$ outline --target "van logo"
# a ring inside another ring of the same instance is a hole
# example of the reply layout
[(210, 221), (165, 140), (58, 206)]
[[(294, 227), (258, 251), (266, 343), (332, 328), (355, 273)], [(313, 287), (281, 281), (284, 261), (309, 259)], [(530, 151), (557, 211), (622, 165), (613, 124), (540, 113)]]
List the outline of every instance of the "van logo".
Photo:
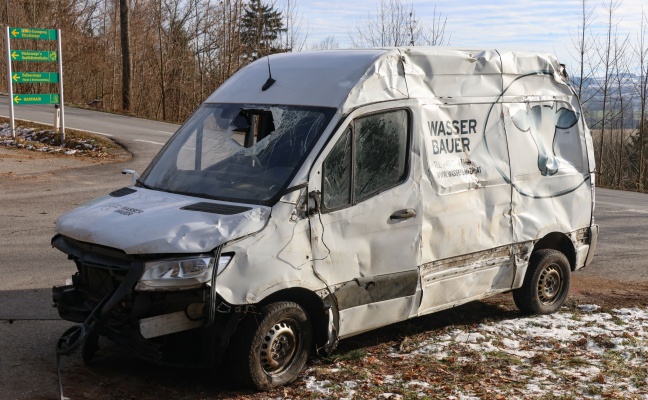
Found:
[[(482, 132), (484, 146), (494, 162), (493, 166), (504, 180), (514, 188), (517, 193), (523, 196), (537, 199), (559, 197), (575, 191), (591, 178), (586, 166), (569, 164), (570, 159), (581, 160), (580, 148), (585, 145), (579, 129), (570, 129), (578, 124), (581, 114), (569, 109), (570, 101), (542, 100), (535, 102), (502, 101), (505, 96), (519, 97), (519, 93), (526, 93), (524, 87), (529, 80), (536, 80), (543, 75), (553, 77), (553, 71), (541, 70), (517, 77), (506, 86), (487, 112)], [(530, 135), (530, 147), (527, 152), (532, 154), (534, 146), (537, 151), (537, 160), (526, 160), (524, 148), (510, 153), (507, 142), (520, 135)], [(524, 178), (513, 180), (511, 175), (516, 173), (515, 164), (524, 170), (524, 166), (532, 167), (527, 162), (535, 163), (542, 177), (554, 176), (559, 179), (530, 179)], [(501, 119), (502, 111), (495, 106), (509, 107), (510, 118)], [(510, 168), (495, 160), (505, 160), (508, 156)]]
[(477, 121), (474, 119), (464, 119), (462, 120), (428, 121), (427, 125), (431, 136), (436, 138), (431, 139), (432, 151), (434, 155), (443, 154), (470, 152), (470, 139), (467, 135), (475, 134), (477, 131)]
[(139, 214), (143, 212), (143, 210), (133, 208), (129, 207), (121, 207), (119, 208), (114, 210), (114, 212), (119, 213), (123, 215), (129, 216), (135, 214)]
[(543, 137), (542, 132), (553, 132), (552, 139), (552, 143), (555, 143), (555, 138), (558, 129), (568, 129), (572, 127), (577, 123), (579, 118), (576, 113), (570, 110), (563, 108), (556, 110), (557, 104), (551, 106), (545, 105), (536, 105), (532, 107), (527, 111), (520, 110), (511, 117), (513, 124), (521, 131), (530, 133), (536, 146), (538, 153), (538, 158), (537, 162), (538, 168), (543, 176), (553, 175), (559, 171), (560, 163), (551, 144), (548, 151)]
[(101, 208), (101, 211), (110, 212), (110, 211), (124, 215), (129, 216), (135, 214), (139, 214), (144, 212), (143, 210), (129, 207), (123, 206), (116, 204), (110, 204), (106, 206)]

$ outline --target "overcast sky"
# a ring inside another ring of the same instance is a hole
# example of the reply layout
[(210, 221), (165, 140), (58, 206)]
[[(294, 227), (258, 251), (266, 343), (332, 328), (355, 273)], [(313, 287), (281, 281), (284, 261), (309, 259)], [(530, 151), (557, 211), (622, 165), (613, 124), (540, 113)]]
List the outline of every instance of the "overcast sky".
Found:
[[(431, 23), (435, 5), (437, 13), (447, 17), (446, 34), (450, 36), (450, 47), (476, 49), (491, 48), (531, 50), (555, 53), (564, 64), (575, 64), (571, 54), (575, 54), (572, 38), (581, 23), (580, 0), (492, 0), (488, 1), (470, 0), (443, 0), (437, 1), (415, 0), (410, 2), (403, 0), (407, 4), (413, 3), (416, 15), (423, 21)], [(350, 36), (356, 29), (358, 21), (367, 21), (369, 14), (375, 15), (380, 0), (298, 0), (298, 10), (303, 19), (303, 29), (308, 32), (307, 42), (309, 46), (332, 35), (342, 48), (351, 46)], [(631, 43), (635, 43), (639, 32), (642, 8), (648, 13), (648, 0), (623, 0), (614, 13), (620, 34), (630, 34)], [(604, 38), (607, 20), (607, 12), (602, 3), (609, 4), (609, 0), (589, 2), (596, 9), (592, 17), (591, 30)]]

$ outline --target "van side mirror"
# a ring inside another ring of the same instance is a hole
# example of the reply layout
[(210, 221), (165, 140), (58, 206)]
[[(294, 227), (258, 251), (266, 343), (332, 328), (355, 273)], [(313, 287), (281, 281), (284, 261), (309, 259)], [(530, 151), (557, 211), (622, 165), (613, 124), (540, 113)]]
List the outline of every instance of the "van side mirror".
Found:
[(132, 179), (131, 185), (135, 186), (134, 185), (136, 184), (140, 177), (138, 173), (134, 170), (130, 169), (124, 169), (123, 171), (122, 169), (122, 174), (126, 175), (127, 174), (131, 175)]

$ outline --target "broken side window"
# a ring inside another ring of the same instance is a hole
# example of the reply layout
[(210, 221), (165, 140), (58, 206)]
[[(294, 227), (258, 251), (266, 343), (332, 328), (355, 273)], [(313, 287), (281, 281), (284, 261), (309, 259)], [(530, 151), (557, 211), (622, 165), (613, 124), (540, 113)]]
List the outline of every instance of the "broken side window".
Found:
[(354, 197), (356, 201), (360, 201), (376, 193), (391, 187), (402, 181), (406, 174), (407, 148), (407, 135), (408, 127), (406, 110), (400, 110), (386, 113), (373, 115), (355, 121), (355, 142), (356, 146), (355, 155), (355, 178)]
[(407, 175), (409, 114), (406, 110), (396, 110), (359, 118), (352, 122), (329, 154), (323, 165), (323, 203), (325, 209), (332, 210), (356, 203), (394, 186), (403, 181)]
[(324, 163), (324, 195), (323, 199), (325, 208), (330, 209), (339, 208), (350, 203), (351, 162), (351, 129), (347, 128), (341, 139), (336, 144), (327, 158)]

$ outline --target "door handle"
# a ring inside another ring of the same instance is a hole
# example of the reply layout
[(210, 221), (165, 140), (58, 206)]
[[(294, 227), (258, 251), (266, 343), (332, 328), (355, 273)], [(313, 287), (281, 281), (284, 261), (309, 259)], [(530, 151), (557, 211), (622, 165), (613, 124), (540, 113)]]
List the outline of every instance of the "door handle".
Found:
[(395, 212), (390, 216), (390, 220), (394, 221), (395, 220), (403, 220), (412, 218), (416, 217), (417, 214), (415, 209), (407, 209), (399, 210)]

